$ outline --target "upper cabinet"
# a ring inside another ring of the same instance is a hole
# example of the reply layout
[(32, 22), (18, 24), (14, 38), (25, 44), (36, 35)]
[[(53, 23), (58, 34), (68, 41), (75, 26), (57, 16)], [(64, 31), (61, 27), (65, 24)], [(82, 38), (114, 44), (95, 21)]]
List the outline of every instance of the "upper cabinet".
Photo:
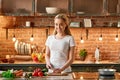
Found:
[(69, 12), (69, 0), (37, 0), (37, 12), (40, 13), (46, 13), (46, 7), (55, 7), (60, 9), (60, 12), (65, 13)]
[(120, 13), (120, 1), (118, 0), (0, 0), (0, 7), (2, 11), (5, 15), (28, 15), (26, 16), (30, 15), (35, 12), (36, 13), (38, 13), (38, 15), (45, 14), (46, 14), (46, 7), (55, 7), (60, 9), (60, 13), (74, 14), (77, 15), (75, 14), (82, 15), (99, 15), (103, 14), (106, 15), (110, 14), (109, 15), (113, 14), (117, 15), (116, 14)]
[(73, 4), (72, 8), (73, 6), (73, 10), (72, 11), (77, 14), (93, 15), (110, 15), (120, 13), (116, 10), (120, 10), (120, 8), (116, 6), (120, 4), (119, 2), (118, 4), (118, 0), (73, 0), (72, 6)]
[(32, 8), (33, 10), (32, 6), (32, 2), (34, 1), (30, 0), (2, 0), (2, 10), (3, 14), (8, 15), (30, 15), (28, 14), (32, 13)]
[(83, 11), (85, 14), (91, 13), (89, 14), (93, 13), (91, 14), (96, 14), (101, 13), (103, 5), (102, 4), (103, 1), (101, 0), (73, 0), (73, 4), (72, 2), (73, 6), (73, 12), (76, 13), (80, 14), (81, 12), (81, 15)]
[(25, 16), (32, 15), (34, 12), (40, 14), (45, 14), (46, 12), (46, 7), (56, 7), (60, 9), (60, 12), (65, 13), (66, 13), (70, 10), (68, 9), (69, 5), (69, 1), (67, 0), (2, 0), (1, 4), (2, 12), (3, 14), (8, 15), (19, 15), (17, 16), (21, 15), (19, 16)]

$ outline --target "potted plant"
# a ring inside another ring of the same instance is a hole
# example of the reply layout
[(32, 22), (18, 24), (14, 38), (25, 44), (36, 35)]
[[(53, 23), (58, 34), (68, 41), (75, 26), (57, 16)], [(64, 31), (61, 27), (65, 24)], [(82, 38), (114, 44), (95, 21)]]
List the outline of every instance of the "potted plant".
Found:
[(84, 61), (86, 57), (87, 53), (86, 49), (81, 49), (79, 53), (80, 59), (80, 60)]

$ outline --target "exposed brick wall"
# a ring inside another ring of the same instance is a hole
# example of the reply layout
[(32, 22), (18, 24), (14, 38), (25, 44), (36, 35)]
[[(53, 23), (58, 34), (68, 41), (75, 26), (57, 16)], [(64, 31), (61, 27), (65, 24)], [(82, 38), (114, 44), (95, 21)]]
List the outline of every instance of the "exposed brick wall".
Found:
[[(90, 54), (94, 55), (94, 53), (97, 45), (98, 46), (100, 47), (101, 57), (102, 60), (106, 59), (113, 60), (117, 60), (118, 58), (118, 53), (120, 53), (120, 39), (117, 43), (114, 39), (118, 31), (118, 34), (120, 34), (120, 32), (117, 28), (113, 27), (105, 28), (106, 27), (101, 28), (101, 26), (109, 26), (109, 22), (111, 22), (114, 24), (111, 26), (116, 26), (117, 22), (119, 19), (119, 17), (85, 17), (81, 17), (77, 16), (79, 17), (72, 17), (71, 16), (70, 21), (76, 21), (81, 22), (81, 23), (83, 27), (83, 19), (86, 18), (91, 18), (93, 23), (93, 27), (93, 28), (74, 28), (70, 28), (71, 32), (75, 39), (76, 45), (75, 54), (76, 52), (76, 59), (79, 58), (78, 54), (80, 49), (85, 48), (88, 52), (88, 54)], [(38, 45), (38, 46), (41, 51), (44, 46), (47, 35), (46, 34), (46, 28), (33, 28), (33, 32), (35, 40), (32, 42), (29, 41), (29, 39), (32, 33), (32, 28), (24, 29), (26, 28), (14, 29), (8, 29), (8, 39), (6, 39), (6, 30), (1, 27), (13, 27), (15, 23), (17, 26), (21, 27), (25, 25), (25, 21), (31, 21), (35, 23), (34, 25), (37, 26), (53, 26), (53, 17), (34, 17), (36, 18), (30, 17), (6, 17), (0, 16), (0, 54), (2, 54), (1, 56), (8, 54), (13, 54), (15, 53), (14, 46), (14, 42), (12, 42), (12, 37), (15, 32), (15, 34), (16, 38), (20, 41), (21, 41), (32, 44)], [(99, 41), (98, 39), (101, 33), (102, 33), (103, 37), (103, 41)], [(82, 33), (82, 36), (85, 41), (84, 43), (80, 43), (80, 39)], [(49, 33), (50, 34), (52, 34), (53, 28), (54, 27), (51, 27)], [(86, 29), (88, 29), (88, 38), (86, 35)], [(16, 21), (16, 23), (13, 22)], [(94, 28), (94, 27), (98, 27), (96, 28)]]
[[(90, 29), (89, 27), (88, 31), (89, 29), (88, 39), (86, 39), (86, 35), (85, 31), (84, 33), (85, 29), (83, 29), (84, 31), (82, 33), (83, 38), (85, 42), (84, 43), (80, 43), (81, 29), (73, 29), (71, 30), (73, 34), (73, 35), (75, 38), (77, 49), (77, 53), (79, 53), (80, 49), (81, 49), (85, 48), (88, 52), (90, 54), (94, 55), (95, 50), (97, 46), (99, 46), (101, 55), (101, 58), (102, 60), (107, 59), (111, 60), (112, 59), (118, 59), (118, 53), (120, 53), (120, 41), (116, 42), (114, 38), (115, 38), (116, 34), (116, 31), (118, 31), (114, 28), (103, 28), (102, 32), (103, 30), (102, 36), (103, 34), (103, 39), (104, 40), (100, 41), (98, 39), (101, 33), (100, 32), (101, 29), (99, 28), (92, 28)], [(77, 58), (79, 58), (79, 55), (76, 55)]]

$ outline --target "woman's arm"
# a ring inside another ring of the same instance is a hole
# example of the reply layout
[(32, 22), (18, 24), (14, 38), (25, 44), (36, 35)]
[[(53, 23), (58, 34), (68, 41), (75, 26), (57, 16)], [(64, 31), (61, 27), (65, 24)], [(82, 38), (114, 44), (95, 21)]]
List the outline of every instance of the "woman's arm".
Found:
[(55, 69), (54, 72), (59, 72), (57, 73), (61, 72), (71, 65), (74, 60), (74, 55), (75, 57), (74, 52), (74, 48), (76, 47), (72, 46), (74, 47), (70, 47), (69, 54), (69, 58), (67, 62), (59, 69)]
[(61, 67), (62, 72), (64, 70), (72, 64), (74, 60), (74, 55), (75, 57), (74, 52), (74, 46), (72, 47), (70, 47), (69, 55), (69, 59), (68, 60), (64, 65), (64, 66)]
[(52, 69), (52, 65), (50, 63), (50, 50), (48, 46), (46, 46), (46, 54), (45, 54), (46, 66), (48, 69)]

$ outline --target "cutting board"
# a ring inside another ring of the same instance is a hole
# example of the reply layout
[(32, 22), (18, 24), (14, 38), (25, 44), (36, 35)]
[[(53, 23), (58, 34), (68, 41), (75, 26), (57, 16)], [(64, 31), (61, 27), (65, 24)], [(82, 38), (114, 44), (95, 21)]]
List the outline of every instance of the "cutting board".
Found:
[(69, 74), (67, 73), (47, 73), (49, 77), (50, 76), (67, 76)]
[(32, 60), (32, 59), (31, 55), (14, 55), (10, 57), (14, 58), (16, 60), (27, 61)]

